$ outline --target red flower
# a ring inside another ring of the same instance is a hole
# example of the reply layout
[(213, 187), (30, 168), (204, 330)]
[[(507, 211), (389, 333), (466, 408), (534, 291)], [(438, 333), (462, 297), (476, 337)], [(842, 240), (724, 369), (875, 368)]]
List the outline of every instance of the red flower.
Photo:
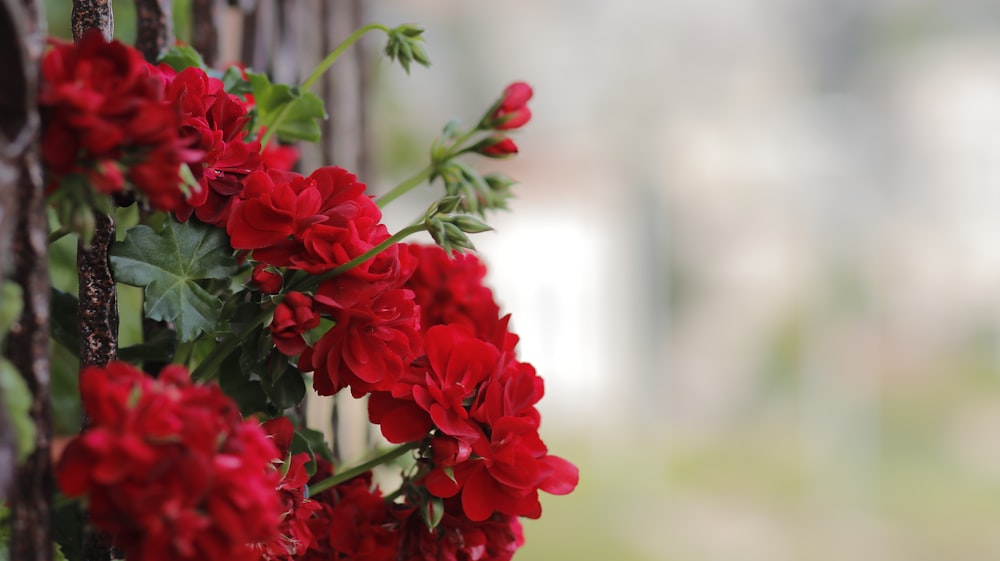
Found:
[[(486, 437), (479, 424), (470, 418), (466, 403), (477, 395), (481, 385), (493, 376), (499, 364), (500, 353), (493, 345), (477, 339), (461, 327), (439, 325), (428, 330), (423, 340), (426, 356), (414, 363), (409, 374), (392, 387), (392, 397), (403, 402), (411, 401), (420, 408), (441, 432), (458, 440), (467, 448)], [(370, 420), (380, 425), (383, 435), (392, 442), (418, 440), (427, 434), (427, 430), (419, 431), (415, 427), (424, 428), (427, 424), (411, 406), (392, 402), (384, 396), (374, 397), (369, 403)]]
[(68, 174), (84, 174), (103, 192), (118, 192), (123, 186), (120, 170), (108, 162), (119, 162), (128, 181), (146, 195), (154, 208), (173, 210), (183, 202), (179, 173), (180, 164), (198, 159), (199, 153), (188, 148), (179, 137), (180, 116), (177, 108), (164, 99), (164, 80), (157, 70), (146, 63), (139, 52), (117, 41), (107, 42), (98, 31), (90, 31), (77, 44), (55, 43), (43, 60), (39, 104), (43, 111), (44, 130), (42, 144), (42, 156), (54, 187)]
[(437, 496), (452, 497), (460, 491), (463, 509), (470, 520), (484, 520), (495, 512), (536, 518), (542, 513), (538, 497), (539, 490), (554, 494), (567, 494), (575, 488), (579, 477), (576, 467), (562, 458), (550, 455), (537, 432), (541, 419), (534, 406), (543, 394), (543, 384), (529, 364), (511, 361), (500, 375), (488, 380), (481, 389), (470, 410), (470, 416), (484, 426), (489, 438), (473, 442), (472, 452), (451, 457), (442, 451), (435, 454), (436, 466), (425, 480), (428, 491)]
[(416, 301), (421, 311), (421, 325), (424, 331), (437, 324), (459, 324), (465, 326), (482, 339), (494, 342), (506, 332), (506, 323), (501, 321), (499, 307), (495, 301), (491, 290), (482, 283), (487, 269), (473, 253), (450, 255), (438, 246), (414, 245), (408, 245), (411, 254), (417, 258), (418, 264), (414, 273), (404, 286), (414, 292)]
[(412, 291), (394, 288), (394, 284), (366, 281), (342, 275), (323, 282), (317, 291), (315, 299), (319, 309), (334, 320), (335, 325), (322, 336), (315, 346), (304, 351), (299, 360), (299, 368), (304, 371), (314, 371), (313, 387), (321, 395), (332, 395), (348, 385), (356, 397), (378, 390), (389, 390), (420, 349), (419, 311), (414, 304)]
[(281, 275), (275, 272), (265, 265), (261, 264), (254, 267), (251, 277), (251, 279), (258, 287), (263, 294), (277, 294), (281, 289), (283, 283), (283, 279)]
[(509, 85), (493, 111), (483, 122), (481, 127), (486, 129), (505, 130), (517, 129), (529, 122), (532, 113), (526, 105), (533, 95), (533, 89), (525, 82), (516, 82)]
[(400, 561), (510, 561), (516, 550), (524, 544), (522, 526), (516, 517), (497, 513), (485, 520), (476, 522), (465, 517), (460, 502), (454, 499), (444, 501), (444, 514), (438, 526), (433, 530), (428, 530), (425, 523), (412, 507), (402, 522), (401, 554)]
[(251, 549), (258, 552), (261, 561), (291, 561), (299, 559), (311, 548), (315, 548), (317, 543), (310, 526), (310, 519), (323, 508), (320, 503), (305, 497), (305, 491), (309, 478), (304, 465), (311, 460), (308, 453), (303, 452), (290, 457), (284, 467), (286, 472), (276, 489), (282, 504), (283, 513), (276, 537), (268, 542), (252, 544)]
[(307, 347), (302, 335), (320, 324), (320, 316), (315, 307), (313, 299), (306, 295), (295, 291), (287, 293), (283, 301), (278, 304), (274, 311), (274, 315), (270, 328), (273, 341), (278, 350), (288, 356), (294, 356), (299, 354)]
[(57, 483), (64, 494), (72, 497), (87, 495), (92, 524), (109, 533), (128, 558), (140, 561), (223, 559), (256, 561), (257, 555), (246, 545), (274, 539), (281, 513), (276, 488), (280, 475), (270, 466), (278, 451), (257, 422), (241, 421), (237, 405), (215, 385), (192, 385), (185, 369), (175, 366), (164, 368), (156, 381), (125, 363), (111, 363), (106, 368), (89, 367), (82, 372), (80, 387), (84, 406), (93, 424), (67, 446), (57, 469)]
[(261, 155), (262, 165), (264, 169), (274, 169), (284, 171), (291, 171), (299, 160), (300, 156), (298, 149), (295, 146), (272, 143), (262, 149)]
[[(186, 204), (175, 212), (179, 220), (186, 221), (193, 212), (201, 221), (215, 225), (225, 225), (232, 203), (232, 198), (243, 192), (243, 182), (246, 176), (262, 167), (259, 142), (247, 142), (245, 126), (249, 118), (246, 105), (236, 96), (226, 93), (222, 81), (208, 76), (201, 68), (189, 67), (174, 75), (167, 88), (166, 97), (180, 109), (182, 117), (181, 136), (193, 148), (200, 150), (203, 155), (199, 162), (189, 166), (201, 188), (188, 197)], [(164, 72), (173, 72), (167, 67), (163, 67)]]
[[(353, 561), (396, 561), (399, 554), (399, 531), (379, 488), (372, 485), (371, 472), (366, 472), (317, 495), (313, 499), (322, 505), (322, 511), (318, 512), (309, 523), (318, 544), (303, 557), (302, 561), (323, 561), (333, 559), (349, 559)], [(328, 465), (321, 465), (312, 481), (324, 479), (332, 474)]]
[[(233, 247), (239, 249), (254, 250), (254, 260), (278, 267), (290, 267), (316, 274), (332, 269), (361, 255), (389, 237), (388, 231), (381, 223), (381, 212), (365, 191), (366, 187), (352, 174), (339, 167), (325, 167), (317, 170), (308, 177), (273, 170), (251, 174), (246, 181), (246, 187), (242, 200), (236, 200), (226, 227)], [(383, 277), (387, 271), (377, 258), (350, 270), (350, 275), (373, 279)]]

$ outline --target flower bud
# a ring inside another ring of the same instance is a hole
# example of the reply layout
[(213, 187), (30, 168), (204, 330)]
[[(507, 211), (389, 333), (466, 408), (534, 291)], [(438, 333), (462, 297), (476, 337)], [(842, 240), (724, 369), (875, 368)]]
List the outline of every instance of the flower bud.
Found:
[(493, 158), (503, 158), (512, 156), (518, 153), (518, 148), (514, 141), (508, 137), (495, 135), (481, 141), (470, 148), (470, 151)]
[(264, 265), (260, 264), (254, 267), (252, 274), (251, 279), (259, 288), (264, 294), (277, 294), (281, 289), (283, 280), (281, 275), (274, 272)]
[(448, 222), (458, 227), (462, 232), (471, 233), (479, 233), (492, 230), (492, 228), (482, 221), (472, 216), (466, 215), (459, 215), (457, 216), (449, 217)]
[(526, 105), (533, 95), (533, 89), (525, 82), (516, 82), (509, 85), (500, 99), (494, 105), (480, 123), (481, 129), (508, 130), (519, 128), (529, 122), (532, 113)]

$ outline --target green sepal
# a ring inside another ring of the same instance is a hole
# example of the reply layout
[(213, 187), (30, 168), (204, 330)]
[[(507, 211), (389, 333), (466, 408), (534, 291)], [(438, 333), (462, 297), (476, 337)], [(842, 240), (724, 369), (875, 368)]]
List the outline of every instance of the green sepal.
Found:
[(433, 531), (440, 523), (443, 518), (444, 512), (444, 508), (443, 499), (435, 496), (429, 496), (421, 506), (420, 512), (424, 523), (429, 531)]

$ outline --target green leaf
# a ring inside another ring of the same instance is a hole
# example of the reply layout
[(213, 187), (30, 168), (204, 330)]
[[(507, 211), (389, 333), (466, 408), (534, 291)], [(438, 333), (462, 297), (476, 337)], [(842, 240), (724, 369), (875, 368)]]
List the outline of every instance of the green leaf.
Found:
[(0, 317), (0, 338), (6, 335), (15, 321), (20, 317), (23, 306), (23, 296), (21, 288), (18, 284), (10, 281), (4, 281), (0, 287)]
[(222, 74), (220, 78), (223, 83), (225, 92), (236, 95), (243, 95), (248, 93), (252, 93), (253, 90), (250, 84), (243, 76), (243, 74), (239, 68), (235, 66), (229, 66)]
[(263, 126), (275, 129), (274, 133), (282, 140), (290, 141), (301, 140), (315, 142), (320, 139), (321, 132), (318, 120), (328, 118), (322, 101), (318, 96), (310, 92), (303, 92), (297, 87), (293, 87), (283, 84), (272, 84), (264, 73), (248, 73), (248, 79), (254, 95), (258, 122)]
[(50, 329), (52, 338), (69, 352), (77, 356), (79, 352), (78, 297), (53, 287), (50, 291)]
[(193, 221), (182, 224), (170, 219), (161, 234), (142, 224), (127, 230), (124, 242), (117, 243), (112, 247), (110, 259), (118, 282), (146, 288), (144, 310), (147, 317), (156, 320), (172, 322), (181, 342), (193, 341), (202, 333), (215, 328), (221, 306), (221, 300), (199, 285), (197, 281), (228, 278), (238, 269), (227, 237), (222, 230)]
[(51, 399), (54, 428), (57, 434), (72, 435), (80, 432), (83, 413), (78, 385), (79, 369), (79, 360), (72, 352), (61, 345), (52, 346), (50, 401)]
[(3, 400), (3, 408), (13, 429), (17, 443), (16, 456), (18, 463), (22, 463), (35, 448), (36, 428), (30, 413), (33, 398), (30, 389), (18, 370), (6, 359), (0, 358), (0, 396)]
[(244, 416), (267, 411), (268, 398), (263, 389), (259, 379), (251, 379), (250, 374), (240, 367), (239, 353), (233, 353), (220, 365), (218, 377), (219, 384), (224, 393), (233, 399), (239, 404), (241, 412)]
[(272, 403), (280, 410), (296, 406), (305, 398), (306, 386), (301, 374), (295, 367), (288, 363), (286, 357), (276, 352), (271, 355), (271, 362), (276, 366), (270, 368), (274, 371), (269, 373), (261, 381), (263, 389)]
[(159, 58), (158, 62), (166, 64), (178, 72), (192, 66), (205, 69), (206, 65), (200, 54), (193, 48), (187, 45), (177, 45), (169, 48), (165, 54)]
[(319, 456), (332, 464), (333, 462), (333, 455), (326, 443), (322, 432), (305, 427), (296, 430), (291, 447), (291, 451), (292, 455), (303, 452), (309, 452), (311, 460), (305, 467), (310, 476), (314, 475), (316, 470), (315, 457)]

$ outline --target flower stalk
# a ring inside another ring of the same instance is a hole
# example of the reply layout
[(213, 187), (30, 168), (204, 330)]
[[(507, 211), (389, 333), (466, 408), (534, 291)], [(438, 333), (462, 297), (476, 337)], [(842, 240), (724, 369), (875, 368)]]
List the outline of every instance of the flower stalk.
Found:
[(329, 478), (316, 483), (308, 487), (308, 496), (314, 496), (337, 485), (360, 475), (380, 465), (387, 463), (420, 446), (421, 442), (409, 442), (398, 446), (366, 462), (347, 470), (341, 472)]

